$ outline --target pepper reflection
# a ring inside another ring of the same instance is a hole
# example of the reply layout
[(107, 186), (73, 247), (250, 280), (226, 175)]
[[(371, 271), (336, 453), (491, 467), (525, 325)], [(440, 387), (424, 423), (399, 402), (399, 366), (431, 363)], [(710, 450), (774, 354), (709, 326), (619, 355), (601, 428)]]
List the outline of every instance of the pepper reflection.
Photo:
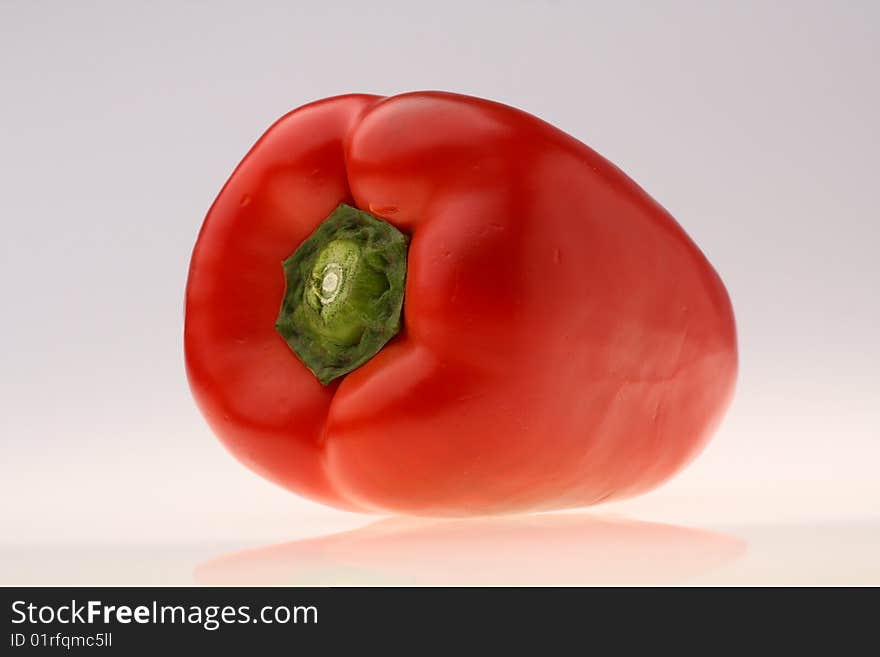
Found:
[(745, 552), (745, 543), (736, 538), (704, 530), (585, 514), (547, 514), (463, 520), (384, 519), (355, 530), (233, 553), (209, 561), (196, 568), (196, 581), (205, 584), (371, 585), (533, 585), (670, 584), (681, 583), (733, 561)]

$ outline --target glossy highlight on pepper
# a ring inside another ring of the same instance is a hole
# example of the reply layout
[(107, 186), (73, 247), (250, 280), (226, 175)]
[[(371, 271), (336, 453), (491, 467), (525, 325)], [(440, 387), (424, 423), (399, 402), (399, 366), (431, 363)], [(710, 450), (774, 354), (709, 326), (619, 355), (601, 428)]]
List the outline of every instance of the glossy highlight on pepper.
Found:
[(185, 350), (188, 377), (197, 403), (221, 442), (248, 467), (291, 491), (337, 507), (363, 511), (456, 516), (576, 507), (639, 493), (663, 482), (693, 458), (711, 436), (732, 397), (737, 371), (736, 326), (727, 292), (711, 264), (673, 218), (624, 173), (579, 141), (525, 112), (486, 100), (442, 92), (415, 92), (387, 98), (358, 94), (329, 98), (294, 110), (270, 127), (235, 170), (207, 214), (193, 253), (186, 293)]

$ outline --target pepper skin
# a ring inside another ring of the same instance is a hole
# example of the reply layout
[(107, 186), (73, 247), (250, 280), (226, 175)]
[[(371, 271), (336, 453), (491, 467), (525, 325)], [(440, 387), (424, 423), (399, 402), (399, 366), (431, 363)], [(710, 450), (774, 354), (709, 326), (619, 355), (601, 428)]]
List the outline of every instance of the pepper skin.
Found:
[[(249, 468), (294, 492), (343, 509), (425, 515), (476, 515), (577, 507), (640, 493), (660, 484), (693, 458), (708, 440), (732, 397), (737, 368), (735, 324), (727, 292), (711, 265), (672, 217), (621, 171), (585, 145), (527, 113), (487, 100), (440, 92), (419, 92), (390, 97), (347, 95), (311, 103), (284, 116), (265, 133), (233, 173), (209, 211), (193, 253), (186, 295), (185, 352), (189, 381), (199, 407), (225, 446)], [(392, 225), (409, 239), (401, 331), (364, 364), (323, 386), (274, 328), (286, 287), (283, 264), (342, 202)]]

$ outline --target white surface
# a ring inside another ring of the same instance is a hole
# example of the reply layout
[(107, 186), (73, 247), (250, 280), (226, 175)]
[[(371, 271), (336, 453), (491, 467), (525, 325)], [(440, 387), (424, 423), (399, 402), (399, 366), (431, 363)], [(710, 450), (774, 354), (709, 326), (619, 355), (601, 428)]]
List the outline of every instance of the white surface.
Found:
[[(204, 213), (235, 164), (268, 124), (288, 109), (317, 98), (350, 91), (386, 93), (433, 87), (485, 96), (529, 110), (585, 141), (623, 168), (675, 215), (713, 262), (730, 290), (739, 324), (742, 364), (737, 399), (709, 449), (683, 474), (654, 494), (595, 511), (725, 533), (745, 545), (742, 552), (717, 554), (684, 531), (681, 546), (705, 572), (681, 571), (679, 581), (699, 583), (878, 583), (880, 507), (879, 261), (876, 188), (880, 98), (876, 79), (879, 6), (876, 2), (585, 3), (536, 1), (506, 3), (274, 3), (149, 4), (4, 2), (0, 6), (0, 179), (2, 339), (0, 370), (0, 583), (192, 582), (198, 566), (225, 553), (352, 530), (371, 519), (327, 510), (279, 491), (233, 463), (210, 434), (189, 397), (182, 366), (182, 301), (188, 258)], [(466, 561), (495, 531), (478, 523), (447, 540), (462, 560), (448, 572), (425, 572), (433, 547), (410, 545), (413, 572), (388, 567), (380, 553), (397, 554), (402, 537), (379, 543), (373, 564), (350, 564), (349, 535), (330, 539), (327, 561), (308, 556), (312, 581), (422, 581), (480, 580), (480, 564)], [(656, 570), (636, 569), (637, 581), (664, 583), (675, 538), (618, 536), (629, 561), (606, 563), (591, 546), (594, 522), (561, 539), (572, 582), (630, 580), (633, 563), (655, 563)], [(561, 576), (535, 565), (554, 560), (558, 546), (526, 522), (505, 566), (513, 582), (525, 568), (540, 584)], [(298, 577), (282, 558), (279, 582)], [(283, 558), (305, 559), (294, 544)], [(252, 572), (239, 559), (235, 577)], [(617, 544), (610, 528), (602, 545)]]
[[(716, 531), (634, 521), (606, 515), (573, 514), (573, 523), (556, 524), (560, 516), (436, 522), (387, 519), (324, 535), (259, 545), (249, 541), (181, 544), (158, 541), (118, 545), (100, 543), (64, 546), (51, 544), (0, 548), (0, 575), (4, 584), (141, 584), (376, 585), (880, 585), (880, 522), (777, 523), (725, 526)], [(299, 522), (316, 520), (304, 515)]]

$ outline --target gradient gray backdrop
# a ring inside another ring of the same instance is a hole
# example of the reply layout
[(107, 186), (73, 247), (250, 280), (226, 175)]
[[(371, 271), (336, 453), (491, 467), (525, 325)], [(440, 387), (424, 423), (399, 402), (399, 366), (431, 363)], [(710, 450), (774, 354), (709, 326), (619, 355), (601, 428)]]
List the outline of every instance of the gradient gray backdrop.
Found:
[[(234, 463), (211, 435), (189, 396), (182, 360), (183, 293), (190, 252), (205, 212), (234, 166), (266, 127), (284, 112), (313, 99), (353, 91), (389, 94), (418, 89), (443, 89), (492, 98), (532, 112), (584, 141), (624, 169), (677, 218), (721, 273), (733, 299), (741, 345), (741, 374), (734, 406), (707, 451), (678, 478), (654, 494), (599, 510), (723, 530), (758, 544), (766, 528), (795, 527), (805, 535), (842, 528), (829, 579), (880, 581), (876, 562), (869, 556), (853, 571), (855, 536), (880, 537), (880, 461), (878, 151), (880, 2), (353, 2), (0, 2), (0, 287), (2, 350), (0, 369), (0, 544), (4, 553), (0, 581), (65, 581), (77, 562), (57, 556), (70, 545), (248, 546), (363, 524), (366, 518), (335, 512), (284, 493)], [(767, 555), (741, 578), (767, 582), (791, 560)], [(187, 581), (193, 564), (184, 555), (171, 569), (157, 579)], [(121, 565), (114, 578), (151, 580)]]

